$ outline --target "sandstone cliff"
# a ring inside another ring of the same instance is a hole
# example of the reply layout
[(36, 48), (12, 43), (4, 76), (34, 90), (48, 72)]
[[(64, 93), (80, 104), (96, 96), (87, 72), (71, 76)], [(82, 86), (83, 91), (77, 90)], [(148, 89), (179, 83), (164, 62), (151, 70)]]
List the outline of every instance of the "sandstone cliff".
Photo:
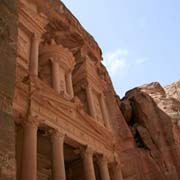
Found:
[[(180, 179), (179, 168), (180, 164), (179, 162), (180, 158), (179, 151), (180, 153), (179, 140), (179, 130), (177, 124), (177, 118), (174, 118), (174, 114), (179, 112), (179, 108), (178, 93), (174, 90), (173, 94), (171, 89), (174, 89), (173, 85), (169, 86), (164, 89), (159, 83), (150, 83), (134, 89), (126, 93), (125, 97), (120, 101), (119, 106), (124, 116), (134, 138), (135, 147), (122, 152), (121, 156), (123, 168), (123, 175), (125, 179), (174, 179)], [(130, 167), (127, 169), (126, 167)]]
[(169, 115), (174, 123), (178, 125), (179, 124), (180, 116), (180, 81), (178, 81), (176, 82), (163, 88), (160, 84), (156, 82), (154, 83), (144, 85), (139, 88), (144, 92), (145, 92), (151, 96), (157, 104), (159, 108)]
[(164, 87), (165, 90), (168, 97), (172, 97), (180, 101), (180, 80)]

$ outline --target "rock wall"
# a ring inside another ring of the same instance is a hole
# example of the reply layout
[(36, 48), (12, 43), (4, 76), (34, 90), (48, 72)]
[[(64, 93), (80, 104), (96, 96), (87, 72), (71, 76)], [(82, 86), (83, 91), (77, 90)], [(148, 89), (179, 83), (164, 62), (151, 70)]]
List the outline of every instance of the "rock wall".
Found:
[(178, 121), (180, 120), (180, 81), (177, 81), (163, 88), (158, 82), (156, 82), (144, 85), (139, 87), (141, 90), (142, 91), (150, 95), (154, 100), (160, 109), (162, 110), (171, 117), (172, 121), (178, 125)]
[(116, 94), (107, 71), (104, 67), (101, 67), (101, 73), (108, 84), (108, 88), (106, 92), (106, 95), (109, 112), (112, 114), (111, 119), (111, 123), (115, 137), (115, 147), (119, 153), (122, 172), (124, 180), (176, 180), (180, 179), (180, 175), (179, 171), (180, 165), (180, 161), (179, 130), (176, 124), (170, 115), (170, 112), (178, 110), (178, 106), (177, 99), (168, 96), (162, 86), (158, 83), (151, 83), (129, 91), (123, 99), (120, 99)]
[[(180, 162), (179, 164), (180, 158), (179, 133), (176, 129), (171, 117), (164, 110), (159, 107), (160, 98), (166, 98), (166, 94), (163, 88), (158, 83), (154, 83), (136, 88), (126, 93), (126, 96), (120, 101), (119, 106), (124, 116), (134, 138), (135, 143), (135, 147), (121, 152), (123, 175), (124, 179), (145, 179), (154, 180), (167, 179), (171, 180), (180, 179)], [(154, 91), (152, 87), (156, 87)]]
[(16, 165), (15, 160), (15, 131), (14, 122), (12, 116), (12, 101), (14, 93), (15, 79), (15, 70), (16, 48), (17, 29), (16, 20), (17, 16), (16, 7), (16, 1), (12, 0), (1, 0), (0, 3), (0, 55), (1, 53), (0, 62), (0, 180), (16, 180), (16, 175), (15, 169)]
[(171, 120), (173, 124), (173, 128), (175, 132), (176, 130), (176, 135), (178, 139), (179, 142), (180, 138), (179, 136), (180, 128), (180, 81), (177, 81), (165, 87), (162, 87), (158, 82), (154, 82), (149, 84), (145, 84), (145, 85), (139, 87), (140, 90), (144, 92), (151, 96), (161, 110), (171, 117)]

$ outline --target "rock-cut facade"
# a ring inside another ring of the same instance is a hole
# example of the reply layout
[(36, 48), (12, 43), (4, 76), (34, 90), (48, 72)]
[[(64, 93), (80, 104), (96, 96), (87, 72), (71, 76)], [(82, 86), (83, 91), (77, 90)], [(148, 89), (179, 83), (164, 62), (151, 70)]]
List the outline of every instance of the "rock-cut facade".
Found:
[(170, 117), (160, 110), (151, 97), (143, 92), (129, 93), (122, 101), (116, 94), (107, 71), (102, 62), (102, 52), (95, 40), (81, 25), (60, 0), (7, 0), (1, 2), (0, 7), (0, 129), (0, 179), (5, 180), (127, 180), (153, 180), (180, 179), (179, 168), (179, 152), (177, 132), (173, 134), (173, 126)]

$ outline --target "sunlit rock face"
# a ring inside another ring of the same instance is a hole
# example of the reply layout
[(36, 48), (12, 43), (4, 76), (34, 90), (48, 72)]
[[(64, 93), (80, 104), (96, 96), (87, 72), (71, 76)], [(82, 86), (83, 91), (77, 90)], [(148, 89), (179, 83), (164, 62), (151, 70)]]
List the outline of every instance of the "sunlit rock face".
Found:
[(172, 97), (180, 101), (180, 80), (178, 81), (177, 81), (171, 84), (164, 87), (165, 90), (168, 97)]
[(160, 109), (161, 109), (170, 116), (173, 122), (178, 125), (179, 124), (180, 116), (180, 81), (178, 81), (176, 82), (171, 84), (165, 87), (163, 87), (158, 83), (157, 82), (149, 84), (144, 85), (140, 87), (141, 91), (145, 92), (151, 96), (157, 104)]
[(172, 111), (169, 113), (172, 118), (174, 121), (175, 122), (176, 122), (178, 126), (180, 125), (179, 120), (180, 122), (180, 80), (178, 81), (177, 81), (169, 85), (164, 87), (164, 90), (165, 88), (167, 98), (172, 100)]
[[(169, 114), (169, 112), (172, 112), (172, 106), (174, 106), (178, 109), (178, 103), (174, 103), (179, 100), (174, 99), (170, 101), (169, 99), (166, 94), (165, 90), (161, 87), (159, 83), (151, 83), (132, 90), (127, 92), (125, 96), (121, 101), (120, 108), (133, 135), (135, 142), (136, 148), (132, 149), (123, 153), (122, 158), (122, 162), (125, 167), (124, 167), (123, 173), (128, 179), (132, 177), (136, 179), (179, 179), (179, 157), (179, 129), (177, 125), (173, 120)], [(125, 166), (131, 161), (137, 165), (136, 169), (134, 164), (128, 171)], [(129, 153), (129, 159), (125, 158)], [(168, 104), (170, 102), (173, 104)], [(164, 105), (162, 109), (162, 104)]]

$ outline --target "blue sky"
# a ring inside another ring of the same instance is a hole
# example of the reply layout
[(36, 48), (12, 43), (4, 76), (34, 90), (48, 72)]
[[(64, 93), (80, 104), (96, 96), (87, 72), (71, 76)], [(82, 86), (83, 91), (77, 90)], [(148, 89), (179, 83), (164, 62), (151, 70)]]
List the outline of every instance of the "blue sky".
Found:
[(110, 73), (115, 88), (118, 94), (122, 97), (126, 91), (140, 85), (152, 82), (157, 81), (164, 85), (180, 79), (180, 0), (80, 0), (62, 0), (65, 4), (78, 19), (85, 28), (97, 41), (103, 52), (103, 61)]

